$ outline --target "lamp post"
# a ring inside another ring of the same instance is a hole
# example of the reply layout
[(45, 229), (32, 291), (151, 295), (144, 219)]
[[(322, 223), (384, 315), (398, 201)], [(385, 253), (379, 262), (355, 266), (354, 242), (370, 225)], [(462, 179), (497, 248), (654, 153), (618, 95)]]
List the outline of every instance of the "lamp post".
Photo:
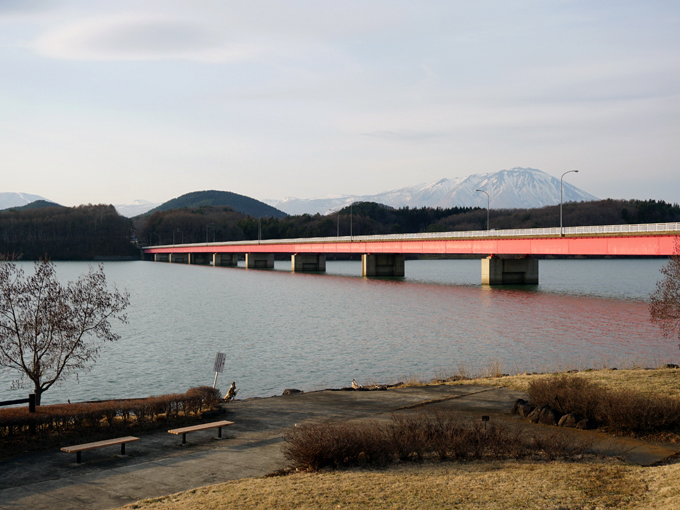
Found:
[(563, 226), (563, 216), (562, 212), (563, 200), (563, 178), (566, 174), (574, 172), (574, 173), (578, 173), (579, 170), (571, 170), (562, 174), (561, 178), (560, 179), (560, 233), (561, 237), (564, 237)]
[(215, 234), (214, 223), (209, 223), (206, 227), (206, 243), (210, 242), (209, 241), (208, 235), (209, 229), (212, 225), (213, 229), (213, 243), (215, 239)]
[(489, 193), (485, 191), (480, 189), (476, 189), (475, 192), (481, 192), (487, 195), (487, 231), (489, 231), (489, 212), (490, 198)]
[(175, 234), (176, 232), (180, 232), (181, 236), (181, 240), (183, 245), (183, 232), (178, 228), (173, 231), (173, 246), (175, 243)]
[(350, 233), (351, 241), (353, 241), (353, 202), (350, 206)]
[(158, 236), (158, 245), (161, 245), (161, 237), (159, 233), (154, 234)]

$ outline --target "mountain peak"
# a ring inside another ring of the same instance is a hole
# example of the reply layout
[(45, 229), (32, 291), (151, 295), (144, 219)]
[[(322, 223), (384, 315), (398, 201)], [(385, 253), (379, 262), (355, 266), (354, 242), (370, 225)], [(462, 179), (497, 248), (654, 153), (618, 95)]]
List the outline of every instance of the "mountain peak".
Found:
[[(373, 195), (355, 196), (324, 197), (312, 199), (287, 199), (272, 205), (290, 214), (317, 213), (323, 214), (340, 209), (356, 201), (377, 202), (397, 208), (402, 207), (486, 207), (486, 197), (475, 189), (482, 189), (490, 194), (490, 208), (534, 208), (558, 204), (560, 199), (560, 179), (534, 168), (514, 167), (496, 172), (470, 175), (466, 177), (443, 178), (429, 183), (422, 183)], [(564, 201), (591, 201), (599, 199), (564, 181)]]

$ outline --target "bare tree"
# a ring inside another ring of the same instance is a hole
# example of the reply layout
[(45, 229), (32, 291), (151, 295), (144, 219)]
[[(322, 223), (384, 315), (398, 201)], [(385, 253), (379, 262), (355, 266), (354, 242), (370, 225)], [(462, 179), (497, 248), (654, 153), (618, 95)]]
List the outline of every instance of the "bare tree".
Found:
[(676, 240), (675, 255), (671, 256), (668, 263), (661, 268), (661, 272), (665, 277), (657, 283), (655, 292), (651, 294), (649, 308), (652, 322), (658, 325), (661, 329), (665, 337), (669, 338), (677, 336), (680, 341), (680, 243)]
[(58, 381), (80, 371), (87, 371), (98, 358), (101, 348), (105, 342), (119, 340), (119, 335), (113, 332), (109, 320), (114, 318), (126, 324), (127, 318), (123, 312), (129, 303), (129, 293), (108, 290), (103, 267), (93, 268), (76, 280), (63, 285), (57, 280), (55, 264), (46, 260), (35, 263), (35, 273), (29, 277), (12, 262), (0, 262), (0, 366), (19, 371), (21, 375), (20, 382), (27, 378), (33, 383), (36, 397), (36, 404), (40, 404), (42, 394)]

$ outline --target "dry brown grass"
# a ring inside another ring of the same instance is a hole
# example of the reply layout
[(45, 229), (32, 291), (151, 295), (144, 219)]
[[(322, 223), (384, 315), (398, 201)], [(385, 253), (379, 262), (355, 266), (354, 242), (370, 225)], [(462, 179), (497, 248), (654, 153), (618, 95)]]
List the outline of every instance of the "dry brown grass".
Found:
[(611, 460), (579, 463), (481, 462), (429, 464), (418, 466), (401, 466), (382, 471), (356, 470), (314, 474), (302, 473), (284, 477), (247, 479), (212, 486), (126, 506), (146, 510), (201, 509), (336, 509), (384, 509), (405, 508), (434, 509), (589, 509), (612, 508), (635, 510), (650, 509), (680, 509), (680, 464), (649, 468), (630, 466)]
[[(666, 369), (648, 370), (640, 369), (618, 370), (603, 369), (605, 370), (578, 371), (578, 375), (589, 381), (600, 383), (611, 389), (630, 389), (646, 394), (659, 394), (680, 398), (680, 369)], [(531, 381), (554, 374), (536, 374), (534, 375), (518, 375), (502, 377), (490, 377), (470, 379), (445, 384), (498, 386), (526, 392)]]

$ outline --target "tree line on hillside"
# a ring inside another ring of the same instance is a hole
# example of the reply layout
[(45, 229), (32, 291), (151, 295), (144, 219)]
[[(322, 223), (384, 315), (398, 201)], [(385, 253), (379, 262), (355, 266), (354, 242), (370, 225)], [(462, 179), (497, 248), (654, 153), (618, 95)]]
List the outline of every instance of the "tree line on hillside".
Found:
[[(340, 236), (475, 230), (486, 230), (487, 210), (482, 208), (394, 208), (370, 202), (360, 202), (327, 216), (306, 214), (281, 218), (262, 218), (258, 224), (258, 219), (236, 212), (228, 207), (200, 207), (158, 212), (146, 217), (136, 218), (135, 225), (141, 243), (149, 245), (250, 240), (258, 240), (258, 228), (262, 239), (274, 239), (324, 237)], [(680, 206), (662, 201), (616, 200), (608, 199), (594, 202), (570, 202), (563, 205), (563, 222), (565, 226), (579, 226), (616, 224), (680, 222)], [(545, 228), (559, 226), (559, 205), (534, 209), (490, 210), (490, 229)]]
[(76, 207), (47, 207), (32, 209), (0, 211), (0, 253), (11, 258), (34, 260), (45, 257), (56, 260), (91, 260), (97, 257), (124, 256), (137, 256), (138, 252), (132, 241), (132, 221), (119, 215), (112, 205), (84, 205)]
[[(0, 254), (31, 260), (47, 257), (56, 260), (91, 260), (97, 257), (138, 256), (137, 248), (148, 245), (256, 240), (260, 229), (262, 239), (325, 237), (342, 236), (473, 230), (486, 230), (487, 212), (484, 208), (406, 208), (395, 209), (378, 203), (358, 203), (327, 216), (306, 214), (281, 218), (266, 217), (259, 220), (225, 206), (210, 206), (170, 210), (130, 219), (120, 216), (112, 205), (90, 205), (75, 207), (48, 207), (37, 209), (0, 211)], [(661, 201), (617, 200), (608, 199), (594, 202), (565, 203), (563, 212), (564, 226), (680, 222), (680, 206)], [(490, 210), (490, 228), (501, 229), (557, 227), (559, 223), (559, 205), (534, 209)]]

